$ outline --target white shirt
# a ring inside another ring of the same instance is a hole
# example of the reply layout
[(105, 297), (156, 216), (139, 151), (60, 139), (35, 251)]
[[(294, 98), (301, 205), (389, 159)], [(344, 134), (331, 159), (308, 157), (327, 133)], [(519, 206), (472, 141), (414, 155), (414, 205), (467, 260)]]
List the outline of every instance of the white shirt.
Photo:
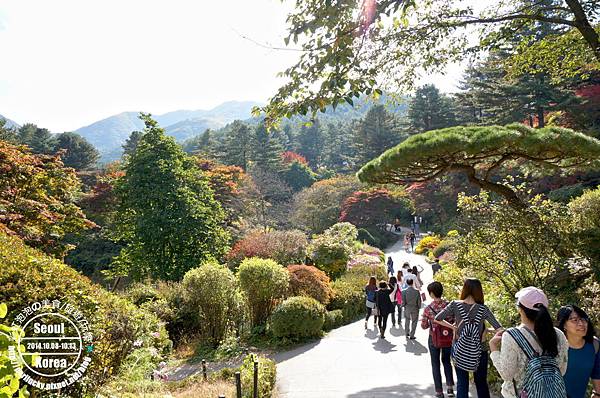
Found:
[[(525, 354), (513, 338), (508, 332), (504, 332), (502, 336), (501, 349), (490, 354), (490, 358), (504, 381), (502, 387), (502, 396), (506, 398), (516, 398), (513, 382), (514, 379), (519, 390), (522, 384), (527, 364), (527, 358)], [(568, 354), (568, 342), (563, 332), (555, 328), (557, 334), (558, 350), (557, 362), (562, 375), (566, 374)], [(518, 328), (536, 351), (541, 352), (541, 348), (537, 341), (530, 334), (522, 324)]]

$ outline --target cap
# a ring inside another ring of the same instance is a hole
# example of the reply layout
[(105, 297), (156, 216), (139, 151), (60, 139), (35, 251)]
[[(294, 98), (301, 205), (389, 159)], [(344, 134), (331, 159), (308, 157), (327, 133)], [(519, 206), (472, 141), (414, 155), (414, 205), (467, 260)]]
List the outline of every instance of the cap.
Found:
[(529, 286), (531, 287), (526, 287), (517, 292), (515, 296), (520, 304), (529, 309), (536, 310), (535, 305), (540, 304), (548, 308), (549, 304), (547, 297), (544, 292), (540, 289), (535, 287)]

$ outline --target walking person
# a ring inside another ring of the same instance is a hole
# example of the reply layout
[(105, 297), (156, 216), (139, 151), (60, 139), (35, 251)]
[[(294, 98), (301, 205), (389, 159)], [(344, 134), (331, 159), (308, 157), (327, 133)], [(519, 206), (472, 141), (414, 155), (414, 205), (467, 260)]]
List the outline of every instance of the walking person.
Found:
[(594, 392), (592, 393), (595, 398), (600, 397), (600, 342), (595, 336), (595, 329), (593, 324), (587, 313), (580, 308), (574, 305), (569, 305), (560, 308), (557, 315), (558, 327), (566, 336), (568, 343), (568, 359), (566, 372), (564, 378), (568, 398), (586, 398), (587, 388), (591, 378)]
[(559, 329), (554, 327), (552, 319), (548, 311), (548, 300), (543, 291), (535, 287), (526, 287), (516, 294), (518, 311), (522, 323), (517, 327), (498, 332), (490, 341), (491, 358), (494, 365), (504, 381), (502, 387), (502, 396), (506, 398), (526, 397), (531, 398), (567, 398), (563, 376), (567, 368), (568, 344), (566, 337)]
[(413, 287), (414, 280), (408, 278), (406, 282), (408, 286), (402, 293), (402, 304), (404, 308), (405, 316), (405, 330), (407, 339), (413, 340), (416, 339), (415, 334), (419, 318), (419, 312), (422, 302), (420, 292)]
[(390, 314), (393, 310), (392, 303), (390, 299), (390, 295), (392, 292), (386, 281), (379, 281), (379, 288), (376, 294), (376, 304), (378, 311), (378, 323), (380, 331), (380, 337), (385, 340), (385, 332), (387, 325), (387, 320)]
[[(364, 288), (366, 300), (366, 308), (365, 329), (369, 328), (368, 327), (368, 322), (369, 318), (373, 312), (376, 307), (376, 298), (377, 284), (375, 276), (371, 276), (368, 283)], [(374, 327), (377, 326), (377, 316), (374, 316)]]
[[(453, 371), (451, 363), (451, 348), (453, 337), (453, 330), (434, 322), (435, 316), (440, 312), (448, 305), (447, 301), (442, 299), (443, 291), (443, 285), (439, 282), (432, 282), (427, 287), (428, 292), (433, 301), (424, 309), (421, 324), (422, 329), (429, 329), (429, 334), (428, 343), (431, 360), (432, 371), (436, 393), (436, 398), (444, 398), (441, 373), (440, 357), (443, 365), (446, 383), (448, 397), (454, 397), (454, 382)], [(453, 317), (449, 317), (444, 320), (450, 323), (454, 323)]]
[[(389, 295), (392, 306), (390, 314), (391, 315), (392, 325), (394, 328), (396, 325), (396, 316), (395, 311), (396, 313), (398, 291), (401, 291), (400, 286), (398, 282), (396, 277), (393, 276), (389, 278), (388, 283), (391, 291)], [(398, 317), (398, 323), (401, 323), (400, 317)]]
[(423, 285), (423, 282), (421, 278), (421, 272), (424, 270), (423, 267), (419, 266), (420, 270), (416, 267), (418, 266), (413, 266), (412, 269), (412, 274), (416, 276), (416, 281), (414, 286), (417, 290), (421, 291), (420, 290)]
[(439, 258), (436, 258), (433, 264), (432, 263), (432, 268), (433, 274), (435, 277), (435, 274), (441, 270), (441, 266)]
[(404, 244), (405, 250), (408, 254), (409, 251), (410, 243), (410, 233), (407, 232), (404, 237)]
[(411, 231), (409, 237), (411, 249), (412, 252), (414, 252), (414, 246), (416, 239), (416, 235), (414, 231)]
[(397, 287), (398, 287), (396, 291), (396, 305), (398, 313), (397, 317), (398, 321), (398, 325), (400, 328), (402, 321), (402, 292), (404, 288), (403, 274), (402, 271), (398, 271), (397, 274)]
[(387, 270), (388, 276), (394, 276), (394, 265), (393, 260), (391, 256), (388, 256), (387, 263)]
[[(468, 278), (464, 283), (459, 300), (452, 301), (439, 313), (435, 317), (435, 322), (454, 329), (456, 337), (452, 349), (452, 353), (457, 379), (457, 398), (468, 398), (469, 380), (469, 373), (474, 373), (474, 377), (478, 398), (490, 398), (489, 387), (487, 381), (488, 354), (483, 345), (483, 338), (486, 331), (485, 321), (489, 322), (496, 332), (500, 330), (501, 326), (484, 302), (484, 296), (481, 283), (478, 279)], [(455, 323), (451, 324), (444, 320), (450, 316), (455, 319)]]

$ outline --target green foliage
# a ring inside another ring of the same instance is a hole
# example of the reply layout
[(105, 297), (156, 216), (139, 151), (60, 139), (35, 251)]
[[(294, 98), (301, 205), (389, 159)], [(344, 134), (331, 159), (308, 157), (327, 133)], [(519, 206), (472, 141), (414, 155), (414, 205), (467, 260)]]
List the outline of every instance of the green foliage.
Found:
[(328, 331), (343, 325), (344, 323), (344, 315), (343, 311), (338, 309), (338, 310), (327, 311), (325, 314), (325, 320), (323, 326), (323, 331)]
[(187, 306), (198, 312), (199, 326), (198, 332), (200, 336), (216, 347), (223, 339), (228, 331), (233, 327), (233, 320), (238, 319), (242, 316), (241, 295), (236, 288), (236, 282), (234, 274), (226, 267), (218, 264), (209, 262), (187, 272), (183, 278), (182, 285), (184, 292), (184, 300)]
[(326, 306), (329, 302), (333, 293), (330, 286), (330, 279), (324, 272), (312, 266), (302, 265), (291, 265), (287, 267), (287, 269), (290, 275), (290, 296), (305, 296), (313, 298), (322, 304)]
[(281, 173), (283, 179), (290, 187), (294, 192), (296, 192), (311, 186), (316, 180), (316, 175), (308, 166), (297, 161), (293, 161)]
[(540, 168), (549, 167), (575, 168), (596, 165), (600, 156), (600, 141), (568, 129), (553, 127), (534, 129), (517, 124), (507, 126), (465, 127), (456, 127), (426, 132), (412, 136), (399, 145), (387, 151), (378, 158), (371, 161), (359, 171), (358, 176), (361, 181), (383, 183), (405, 183), (430, 181), (441, 175), (457, 171), (465, 174), (471, 183), (503, 196), (517, 209), (527, 206), (517, 195), (515, 191), (494, 180), (495, 172), (509, 161), (517, 160), (524, 164)]
[(288, 298), (277, 306), (271, 315), (270, 326), (273, 333), (276, 337), (296, 340), (319, 336), (324, 323), (325, 311), (324, 306), (313, 298), (302, 296)]
[(309, 125), (303, 124), (297, 136), (298, 144), (298, 150), (307, 160), (310, 166), (315, 167), (320, 165), (323, 151), (323, 146), (322, 144), (324, 140), (323, 134), (323, 130), (318, 119), (315, 119), (314, 122), (309, 123)]
[(279, 172), (282, 168), (281, 160), (280, 156), (283, 151), (283, 148), (279, 142), (272, 136), (263, 123), (259, 123), (255, 128), (251, 140), (251, 154), (250, 158), (254, 166), (268, 171)]
[(125, 176), (118, 182), (117, 195), (120, 200), (117, 237), (127, 243), (115, 263), (114, 272), (119, 275), (127, 274), (136, 281), (148, 277), (168, 280), (179, 280), (189, 270), (207, 260), (220, 257), (224, 252), (229, 237), (222, 226), (224, 213), (220, 205), (215, 201), (206, 179), (194, 163), (171, 138), (165, 136), (164, 132), (150, 116), (142, 114), (146, 127), (136, 150), (127, 160), (125, 167)]
[[(448, 64), (462, 60), (475, 53), (480, 53), (513, 44), (517, 41), (524, 47), (529, 46), (538, 39), (540, 27), (547, 27), (557, 34), (548, 41), (557, 41), (570, 34), (578, 38), (574, 51), (583, 49), (586, 54), (575, 58), (600, 60), (598, 48), (599, 33), (591, 27), (596, 21), (600, 6), (597, 1), (589, 0), (574, 1), (554, 7), (554, 3), (511, 1), (498, 8), (496, 2), (486, 1), (478, 10), (468, 3), (439, 0), (424, 2), (409, 1), (403, 2), (390, 1), (358, 3), (354, 0), (327, 2), (319, 0), (296, 1), (288, 17), (288, 35), (284, 42), (300, 51), (297, 63), (282, 72), (285, 82), (271, 98), (267, 106), (254, 112), (265, 111), (267, 121), (273, 121), (296, 114), (315, 114), (344, 103), (352, 105), (364, 94), (378, 98), (386, 88), (402, 91), (413, 88), (422, 73), (443, 72)], [(538, 62), (554, 65), (573, 52), (544, 49), (545, 58), (538, 57), (530, 62), (539, 71)], [(479, 32), (479, 43), (472, 44), (472, 31)], [(571, 32), (566, 27), (576, 28)]]
[(226, 133), (223, 151), (223, 160), (226, 164), (240, 166), (244, 171), (248, 171), (248, 165), (251, 155), (251, 133), (248, 125), (236, 119), (231, 125)]
[(353, 176), (346, 177), (337, 177), (316, 182), (309, 188), (305, 189), (295, 196), (292, 220), (295, 226), (306, 230), (313, 234), (322, 232), (336, 223), (339, 217), (342, 203), (349, 195), (361, 188), (360, 182)]
[(0, 169), (2, 173), (0, 180), (0, 229), (20, 237), (28, 244), (58, 257), (62, 257), (72, 248), (61, 239), (68, 233), (76, 232), (94, 226), (85, 216), (81, 210), (74, 202), (75, 198), (79, 193), (80, 182), (72, 169), (64, 167), (61, 161), (54, 156), (32, 154), (27, 148), (0, 141)]
[(245, 357), (242, 365), (239, 370), (241, 374), (242, 390), (242, 398), (253, 398), (253, 385), (254, 361), (258, 360), (258, 384), (259, 388), (258, 395), (260, 397), (271, 397), (274, 391), (276, 379), (276, 365), (274, 361), (265, 357), (250, 354)]
[(95, 165), (99, 157), (99, 153), (94, 146), (78, 134), (70, 132), (66, 132), (56, 136), (56, 145), (54, 149), (56, 151), (63, 151), (61, 158), (65, 166), (74, 168), (78, 170), (83, 170)]
[[(12, 345), (16, 347), (16, 343), (23, 334), (22, 328), (15, 326), (11, 326), (0, 324), (0, 398), (10, 398), (18, 394), (18, 398), (26, 398), (30, 395), (25, 384), (20, 388), (18, 369), (15, 368), (10, 358), (8, 347)], [(0, 303), (0, 320), (6, 317), (8, 310), (6, 303)], [(25, 349), (25, 346), (21, 345), (15, 349)]]
[(21, 144), (27, 145), (34, 154), (52, 154), (56, 145), (56, 139), (48, 129), (40, 128), (34, 124), (29, 123), (22, 126), (18, 129), (18, 142)]
[(453, 251), (456, 247), (456, 241), (453, 239), (449, 239), (448, 238), (441, 240), (441, 241), (438, 245), (433, 248), (432, 253), (434, 257), (439, 258), (445, 253), (449, 251)]
[(280, 265), (271, 259), (250, 258), (242, 261), (237, 273), (240, 287), (244, 293), (251, 312), (252, 324), (256, 326), (264, 324), (277, 304), (278, 300), (284, 297), (288, 290), (289, 284), (289, 273)]
[(368, 111), (363, 120), (357, 123), (355, 131), (353, 132), (356, 155), (356, 164), (361, 165), (378, 156), (386, 150), (392, 148), (400, 142), (402, 137), (398, 127), (398, 123), (394, 115), (386, 111), (384, 105), (375, 105)]
[(590, 267), (595, 274), (596, 280), (600, 282), (600, 245), (597, 244), (600, 240), (600, 187), (586, 192), (581, 196), (571, 201), (568, 206), (570, 219), (572, 224), (575, 241), (580, 252), (586, 256), (590, 262)]
[(454, 112), (452, 101), (448, 96), (440, 94), (439, 90), (432, 83), (421, 87), (417, 88), (409, 104), (408, 113), (409, 126), (411, 134), (449, 127), (456, 125), (456, 116)]
[(28, 247), (16, 238), (0, 233), (0, 256), (3, 260), (2, 271), (0, 275), (0, 302), (6, 302), (10, 310), (7, 319), (11, 322), (21, 309), (33, 302), (56, 299), (75, 305), (89, 321), (94, 334), (94, 358), (78, 388), (93, 391), (108, 378), (118, 372), (124, 360), (132, 350), (135, 341), (140, 341), (142, 346), (154, 352), (157, 360), (169, 350), (171, 345), (163, 325), (155, 316), (137, 307), (129, 301), (107, 292), (87, 279), (65, 264)]
[(123, 150), (123, 157), (127, 156), (131, 156), (135, 151), (140, 142), (141, 139), (144, 133), (140, 131), (132, 131), (131, 133), (125, 142), (122, 146)]
[(477, 196), (460, 198), (459, 205), (465, 225), (466, 234), (459, 238), (455, 252), (457, 265), (502, 287), (508, 295), (513, 294), (521, 288), (527, 286), (536, 286), (550, 293), (573, 284), (575, 280), (567, 266), (568, 260), (573, 254), (573, 247), (569, 233), (570, 222), (565, 206), (537, 197), (531, 199), (528, 204), (530, 210), (533, 214), (512, 208), (505, 202), (494, 202), (485, 191)]
[(356, 240), (358, 235), (356, 227), (349, 223), (338, 223), (323, 232), (323, 234), (314, 236), (307, 249), (308, 257), (312, 260), (316, 267), (322, 270), (331, 278), (336, 278), (344, 273), (350, 256), (356, 252), (360, 246)]

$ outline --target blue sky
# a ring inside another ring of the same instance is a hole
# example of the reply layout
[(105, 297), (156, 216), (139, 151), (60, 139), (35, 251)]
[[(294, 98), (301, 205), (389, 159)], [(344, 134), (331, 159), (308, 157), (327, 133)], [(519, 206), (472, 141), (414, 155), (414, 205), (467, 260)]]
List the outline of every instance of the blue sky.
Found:
[[(247, 36), (258, 42), (282, 47), (285, 30), (285, 19), (291, 3), (277, 0), (84, 0), (0, 0), (0, 45), (3, 55), (0, 64), (0, 113), (20, 123), (32, 122), (56, 132), (73, 130), (108, 116), (125, 111), (145, 111), (161, 113), (178, 109), (207, 109), (229, 100), (266, 101), (275, 91), (281, 82), (275, 75), (294, 62), (297, 52), (267, 50), (242, 37)], [(431, 78), (443, 91), (451, 91), (461, 68), (454, 67), (448, 79)]]

